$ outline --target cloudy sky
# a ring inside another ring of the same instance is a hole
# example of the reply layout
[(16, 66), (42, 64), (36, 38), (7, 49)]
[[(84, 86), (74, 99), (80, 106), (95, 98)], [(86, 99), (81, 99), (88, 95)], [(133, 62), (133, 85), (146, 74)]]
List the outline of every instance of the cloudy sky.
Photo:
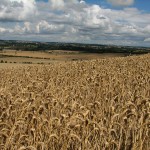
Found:
[(150, 0), (0, 0), (0, 39), (23, 40), (45, 41), (50, 42), (75, 42), (86, 43), (109, 44), (122, 45), (145, 46), (150, 46)]

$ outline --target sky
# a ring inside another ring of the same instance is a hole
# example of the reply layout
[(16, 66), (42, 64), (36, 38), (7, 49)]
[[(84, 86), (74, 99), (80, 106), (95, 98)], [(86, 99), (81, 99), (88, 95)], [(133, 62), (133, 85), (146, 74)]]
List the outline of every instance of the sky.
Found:
[(5, 40), (22, 40), (33, 41), (56, 42), (64, 42), (87, 43), (104, 44), (117, 45), (140, 46), (146, 46), (150, 47), (150, 0), (0, 0), (0, 39)]

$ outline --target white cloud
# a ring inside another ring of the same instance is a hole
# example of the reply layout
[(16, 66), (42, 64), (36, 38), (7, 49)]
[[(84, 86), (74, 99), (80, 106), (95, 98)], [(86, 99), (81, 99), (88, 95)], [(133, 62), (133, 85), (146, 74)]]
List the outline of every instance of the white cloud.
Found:
[(147, 25), (143, 30), (146, 35), (146, 33), (150, 34), (150, 25)]
[(150, 42), (150, 38), (145, 38), (144, 42)]
[(41, 20), (43, 21), (39, 22), (36, 26), (36, 29), (37, 33), (46, 34), (50, 34), (55, 33), (55, 34), (60, 31), (63, 31), (64, 25), (49, 24), (47, 21)]
[(65, 4), (63, 0), (50, 0), (51, 4), (53, 9), (59, 9), (63, 8)]
[(36, 4), (35, 0), (1, 0), (0, 3), (0, 20), (7, 21), (21, 21), (26, 20), (32, 17), (36, 14)]
[(14, 31), (12, 29), (0, 27), (0, 34), (3, 33), (3, 34), (8, 33), (12, 33)]
[(101, 44), (122, 44), (133, 45), (144, 44), (149, 39), (150, 29), (150, 13), (145, 13), (135, 8), (125, 8), (121, 10), (109, 9), (104, 8), (98, 5), (91, 5), (82, 0), (49, 0), (49, 2), (30, 0), (0, 0), (0, 35), (7, 37), (12, 39), (16, 38), (21, 39), (26, 38), (33, 40), (53, 41), (72, 42), (100, 43)]
[(2, 33), (6, 32), (6, 29), (1, 27), (0, 28), (0, 33)]
[(58, 10), (60, 10), (65, 9), (66, 5), (68, 5), (78, 3), (78, 0), (49, 0), (50, 5), (51, 3), (51, 8)]
[(80, 0), (81, 5), (82, 4), (83, 4), (87, 3), (83, 0)]
[(134, 0), (107, 0), (108, 2), (115, 6), (129, 6), (133, 4), (134, 2)]

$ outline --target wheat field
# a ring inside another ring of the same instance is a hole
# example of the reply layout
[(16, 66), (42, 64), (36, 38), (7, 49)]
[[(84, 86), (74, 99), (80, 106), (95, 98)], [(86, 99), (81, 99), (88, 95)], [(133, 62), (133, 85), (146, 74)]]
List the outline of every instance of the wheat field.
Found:
[(103, 58), (116, 57), (124, 57), (128, 55), (127, 53), (83, 53), (80, 51), (74, 51), (62, 50), (58, 50), (40, 51), (26, 51), (8, 50), (2, 50), (4, 51), (0, 51), (0, 61), (3, 60), (9, 62), (14, 62), (12, 61), (19, 62), (34, 62), (32, 63), (43, 62), (44, 64), (49, 63), (50, 63), (53, 61), (63, 61), (80, 60), (87, 60)]
[(145, 55), (120, 58), (122, 57), (115, 58), (99, 59), (84, 61), (53, 63), (49, 65), (39, 65), (23, 67), (3, 69), (0, 69), (0, 150), (149, 150), (150, 146), (150, 62), (150, 54)]

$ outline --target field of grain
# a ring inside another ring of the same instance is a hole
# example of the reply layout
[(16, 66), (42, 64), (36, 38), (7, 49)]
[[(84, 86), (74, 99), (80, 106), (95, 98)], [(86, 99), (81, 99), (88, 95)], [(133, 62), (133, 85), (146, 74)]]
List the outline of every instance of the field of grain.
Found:
[(34, 66), (34, 64), (26, 64), (12, 63), (0, 63), (0, 69), (4, 69), (15, 68), (21, 67)]
[[(15, 57), (14, 59), (19, 62), (23, 59), (23, 61), (29, 61), (31, 59), (32, 59), (31, 62), (35, 63), (38, 62), (48, 63), (52, 61), (62, 61), (79, 60), (88, 60), (101, 58), (118, 57), (123, 57), (127, 55), (123, 53), (115, 53), (117, 54), (111, 53), (98, 54), (94, 53), (82, 53), (78, 51), (73, 51), (59, 50), (43, 51), (26, 51), (8, 50), (4, 50), (0, 52), (1, 57), (0, 60), (2, 60), (4, 56), (4, 59), (7, 61), (13, 61), (13, 57)], [(17, 60), (20, 59), (19, 61)]]
[(1, 57), (0, 60), (0, 62), (12, 64), (11, 63), (23, 64), (27, 63), (25, 64), (29, 63), (36, 64), (41, 63), (48, 64), (55, 61), (56, 63), (56, 60), (44, 59), (41, 58), (40, 60), (40, 58), (36, 59), (37, 58), (32, 58), (18, 57)]
[(0, 146), (0, 150), (149, 150), (150, 146), (150, 77), (150, 54), (138, 56), (111, 58), (95, 60), (70, 62), (53, 63), (49, 65), (38, 65), (8, 69), (0, 69)]

